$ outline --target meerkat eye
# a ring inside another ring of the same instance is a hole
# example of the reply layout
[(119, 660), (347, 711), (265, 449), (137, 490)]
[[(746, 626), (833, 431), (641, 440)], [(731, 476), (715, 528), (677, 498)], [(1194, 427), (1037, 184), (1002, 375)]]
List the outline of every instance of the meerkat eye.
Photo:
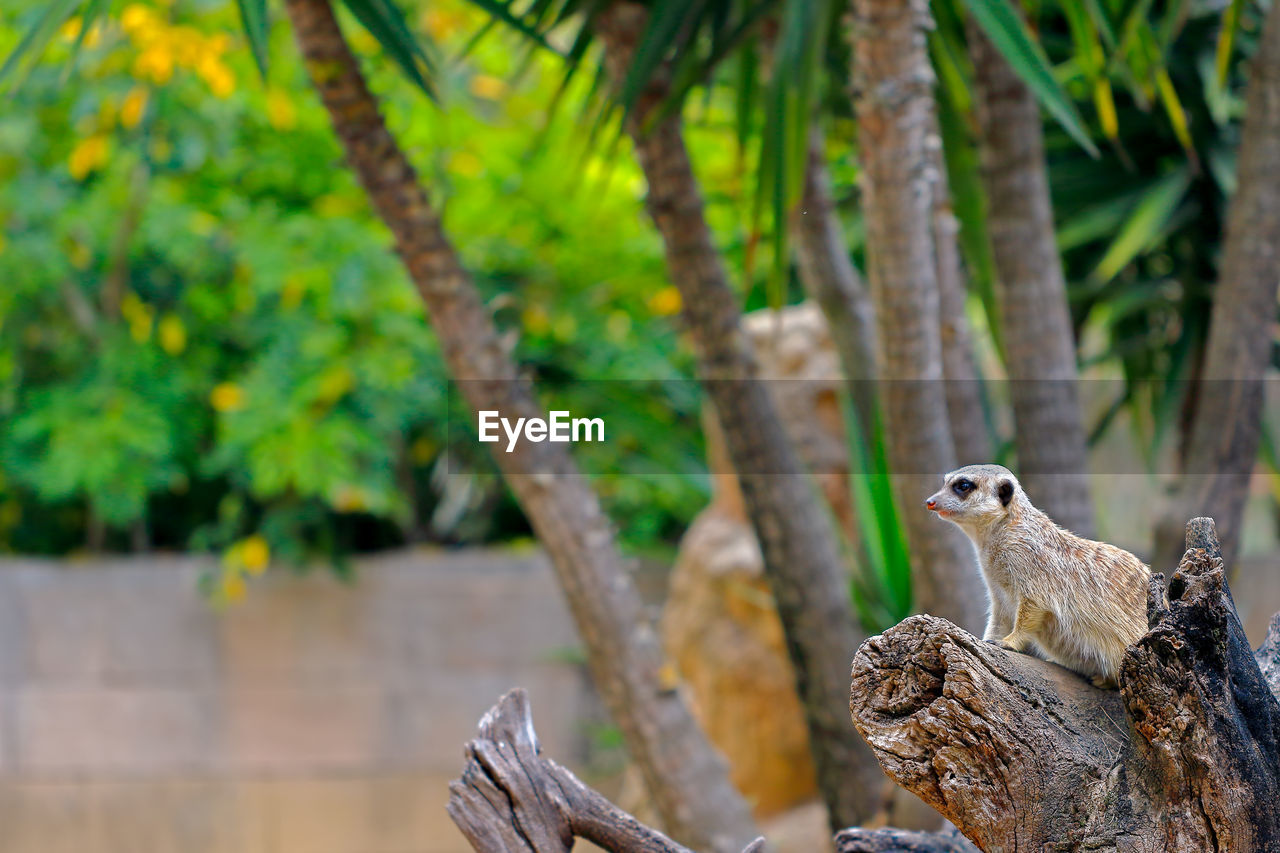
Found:
[(966, 497), (968, 493), (974, 489), (974, 485), (969, 479), (960, 479), (953, 486), (953, 491), (962, 498)]

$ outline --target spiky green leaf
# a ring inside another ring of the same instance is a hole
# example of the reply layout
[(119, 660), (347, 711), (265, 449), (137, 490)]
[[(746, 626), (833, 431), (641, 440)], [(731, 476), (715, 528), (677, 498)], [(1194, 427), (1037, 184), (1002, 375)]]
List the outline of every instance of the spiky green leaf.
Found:
[(1044, 51), (1033, 37), (1025, 21), (1009, 0), (965, 0), (966, 6), (986, 35), (1019, 77), (1031, 90), (1044, 107), (1083, 149), (1096, 157), (1098, 152), (1073, 103), (1056, 79)]
[(408, 78), (429, 96), (434, 98), (434, 91), (427, 78), (431, 65), (419, 40), (412, 34), (400, 9), (390, 0), (344, 0), (346, 6), (375, 39)]
[(267, 78), (269, 57), (268, 38), (268, 17), (265, 0), (237, 0), (243, 27), (255, 62), (263, 79)]
[(31, 29), (27, 31), (0, 68), (0, 82), (13, 72), (28, 55), (35, 56), (42, 52), (58, 29), (63, 24), (78, 5), (81, 0), (51, 0), (42, 14)]
[(1108, 281), (1113, 278), (1160, 235), (1173, 216), (1185, 195), (1191, 180), (1191, 169), (1183, 167), (1162, 178), (1146, 192), (1126, 220), (1095, 269), (1093, 276), (1102, 281)]

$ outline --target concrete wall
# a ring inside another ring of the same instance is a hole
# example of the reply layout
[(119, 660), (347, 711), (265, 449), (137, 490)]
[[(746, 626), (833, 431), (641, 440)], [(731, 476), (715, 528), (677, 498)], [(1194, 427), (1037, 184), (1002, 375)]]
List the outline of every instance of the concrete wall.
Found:
[(545, 748), (572, 764), (584, 755), (582, 721), (594, 708), (581, 667), (564, 654), (578, 642), (546, 562), (537, 554), (404, 552), (358, 562), (356, 582), (347, 586), (322, 570), (301, 577), (277, 570), (253, 584), (247, 600), (223, 612), (213, 612), (196, 591), (202, 564), (188, 558), (72, 563), (0, 561), (0, 851), (16, 853), (420, 853), (469, 849), (445, 816), (446, 783), (461, 767), (461, 748), (481, 714), (511, 685), (529, 688)]

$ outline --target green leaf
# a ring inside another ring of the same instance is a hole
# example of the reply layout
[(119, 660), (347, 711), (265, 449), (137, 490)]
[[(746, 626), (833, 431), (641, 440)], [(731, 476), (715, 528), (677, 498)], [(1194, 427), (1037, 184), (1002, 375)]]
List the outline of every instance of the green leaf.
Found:
[[(966, 266), (970, 285), (980, 299), (997, 354), (1003, 359), (1004, 349), (995, 290), (996, 275), (989, 234), (987, 230), (986, 203), (980, 171), (979, 156), (967, 122), (971, 97), (962, 80), (940, 77), (937, 98), (939, 128), (952, 203), (959, 226), (959, 244)], [(935, 32), (930, 39), (931, 53), (936, 58), (946, 49), (938, 42), (943, 34)]]
[(110, 0), (89, 0), (81, 19), (81, 26), (72, 49), (72, 60), (67, 67), (68, 76), (74, 68), (87, 35), (109, 4)]
[(1150, 188), (1121, 227), (1119, 232), (1094, 270), (1092, 276), (1105, 282), (1113, 278), (1158, 237), (1174, 214), (1185, 195), (1191, 180), (1191, 170), (1185, 167), (1169, 174)]
[(1223, 12), (1222, 25), (1216, 45), (1216, 65), (1217, 79), (1219, 87), (1225, 88), (1236, 33), (1239, 28), (1244, 0), (1232, 0)]
[(268, 71), (268, 19), (265, 0), (236, 0), (240, 12), (242, 24), (256, 64), (263, 79), (266, 79)]
[(1108, 50), (1114, 50), (1117, 42), (1115, 30), (1110, 17), (1100, 4), (1099, 0), (1085, 0), (1090, 16), (1097, 28), (1100, 35)]
[[(877, 406), (873, 406), (872, 424), (861, 424), (856, 409), (847, 394), (841, 396), (850, 458), (850, 488), (862, 551), (857, 562), (855, 591), (862, 593), (862, 600), (858, 602), (860, 615), (866, 622), (872, 609), (880, 611), (876, 617), (884, 624), (864, 624), (869, 629), (881, 629), (902, 619), (910, 612), (912, 592), (909, 549), (904, 528), (898, 513), (889, 472), (887, 444), (882, 418)], [(879, 608), (864, 607), (875, 603)]]
[(344, 0), (347, 7), (409, 78), (430, 97), (434, 98), (435, 94), (424, 73), (430, 69), (430, 63), (418, 40), (413, 36), (401, 11), (391, 0)]
[(30, 30), (25, 34), (0, 68), (0, 81), (13, 72), (27, 54), (37, 55), (44, 49), (56, 31), (67, 19), (80, 0), (52, 0), (46, 7), (44, 13)]
[(740, 153), (744, 152), (753, 131), (754, 122), (753, 117), (756, 100), (760, 65), (756, 49), (756, 40), (752, 37), (739, 53), (737, 69), (737, 84), (735, 88), (735, 130)]
[[(529, 23), (524, 16), (514, 11), (514, 0), (469, 0), (472, 4), (478, 6), (492, 17), (492, 23), (500, 22), (505, 24), (539, 46), (563, 57), (565, 53), (548, 42), (544, 33), (539, 31), (536, 23)], [(462, 52), (463, 56), (469, 52), (475, 42), (489, 29), (488, 25), (469, 42)]]
[(966, 5), (989, 39), (1019, 77), (1032, 91), (1043, 106), (1064, 128), (1078, 144), (1092, 156), (1097, 157), (1099, 152), (1090, 137), (1074, 105), (1056, 79), (1048, 60), (1041, 47), (1035, 40), (1022, 17), (1009, 0), (965, 0)]
[(641, 94), (677, 40), (683, 26), (690, 17), (696, 17), (704, 4), (704, 0), (657, 0), (650, 7), (647, 25), (629, 65), (619, 93), (619, 100), (626, 116), (632, 112)]

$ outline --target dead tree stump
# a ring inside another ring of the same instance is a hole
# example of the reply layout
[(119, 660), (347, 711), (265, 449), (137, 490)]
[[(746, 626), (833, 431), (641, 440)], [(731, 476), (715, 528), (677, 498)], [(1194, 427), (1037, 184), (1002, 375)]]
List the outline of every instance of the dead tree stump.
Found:
[(1212, 519), (1198, 518), (1187, 524), (1187, 551), (1170, 580), (1154, 573), (1148, 593), (1149, 632), (1126, 652), (1118, 691), (1102, 691), (1065, 669), (988, 644), (942, 619), (917, 615), (865, 643), (854, 658), (850, 707), (854, 723), (873, 748), (887, 774), (940, 811), (984, 851), (1044, 850), (1187, 851), (1280, 851), (1280, 704), (1273, 692), (1280, 681), (1280, 621), (1273, 620), (1271, 634), (1256, 654), (1250, 650), (1227, 588)]

